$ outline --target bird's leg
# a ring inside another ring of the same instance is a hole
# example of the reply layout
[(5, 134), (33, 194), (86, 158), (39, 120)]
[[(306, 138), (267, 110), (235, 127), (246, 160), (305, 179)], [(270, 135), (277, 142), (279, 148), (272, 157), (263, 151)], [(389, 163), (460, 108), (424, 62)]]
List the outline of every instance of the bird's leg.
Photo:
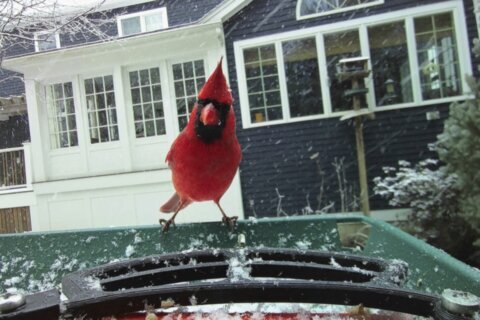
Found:
[(220, 210), (223, 216), (222, 221), (224, 223), (229, 227), (232, 232), (234, 228), (238, 219), (238, 217), (237, 216), (229, 217), (227, 216), (222, 208), (219, 203), (219, 201), (215, 201), (216, 204)]
[(164, 233), (168, 231), (171, 224), (173, 224), (175, 227), (175, 223), (174, 220), (176, 216), (183, 207), (184, 201), (180, 201), (180, 202), (172, 217), (168, 220), (163, 219), (159, 219), (159, 222), (162, 226), (162, 232), (164, 232)]

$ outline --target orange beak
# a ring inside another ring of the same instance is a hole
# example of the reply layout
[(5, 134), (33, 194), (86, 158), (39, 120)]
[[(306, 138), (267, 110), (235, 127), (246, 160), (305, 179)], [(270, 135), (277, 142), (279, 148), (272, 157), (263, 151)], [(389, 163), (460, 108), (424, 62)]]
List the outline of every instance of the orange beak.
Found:
[(202, 109), (200, 116), (200, 121), (205, 125), (218, 125), (219, 121), (219, 117), (217, 111), (212, 103), (210, 103)]

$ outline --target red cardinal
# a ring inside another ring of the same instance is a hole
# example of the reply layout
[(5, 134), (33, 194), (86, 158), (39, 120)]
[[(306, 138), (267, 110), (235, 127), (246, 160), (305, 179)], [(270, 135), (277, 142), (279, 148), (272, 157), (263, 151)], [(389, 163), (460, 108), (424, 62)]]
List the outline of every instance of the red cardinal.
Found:
[(163, 231), (167, 231), (170, 225), (174, 220), (179, 211), (194, 201), (204, 201), (213, 200), (220, 210), (223, 216), (222, 220), (232, 229), (238, 217), (228, 217), (220, 206), (219, 201), (230, 185), (238, 168), (241, 158), (241, 150), (235, 132), (235, 118), (232, 106), (233, 100), (223, 73), (220, 60), (216, 68), (205, 84), (198, 96), (198, 100), (195, 104), (186, 127), (174, 141), (165, 159), (172, 171), (173, 182), (176, 192), (165, 204), (161, 206), (160, 211), (166, 213), (175, 213), (168, 221), (161, 218), (160, 222), (163, 226)]

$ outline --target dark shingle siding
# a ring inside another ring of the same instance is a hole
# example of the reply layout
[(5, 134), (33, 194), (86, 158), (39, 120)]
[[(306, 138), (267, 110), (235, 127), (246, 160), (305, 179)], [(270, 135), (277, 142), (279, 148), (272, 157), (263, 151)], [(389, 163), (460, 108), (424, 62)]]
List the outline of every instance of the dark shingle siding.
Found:
[(24, 93), (25, 89), (23, 81), (23, 77), (21, 74), (0, 68), (0, 97), (7, 97), (11, 95), (20, 95)]
[[(192, 23), (197, 21), (204, 16), (222, 2), (222, 0), (159, 0), (110, 10), (102, 12), (97, 12), (88, 16), (94, 20), (100, 20), (111, 19), (111, 21), (102, 24), (101, 28), (105, 35), (115, 38), (118, 34), (116, 16), (150, 10), (163, 7), (167, 7), (167, 12), (169, 27), (177, 27), (183, 25)], [(98, 37), (88, 32), (81, 32), (74, 35), (61, 35), (61, 45), (63, 48), (101, 40)], [(33, 42), (20, 46), (14, 46), (7, 52), (7, 56), (14, 56), (31, 53), (35, 53)]]
[[(233, 47), (235, 41), (342, 21), (349, 19), (433, 3), (441, 1), (420, 1), (406, 0), (386, 1), (384, 5), (312, 19), (296, 21), (296, 0), (269, 0), (263, 1), (255, 0), (224, 24), (230, 82), (236, 105), (238, 136), (244, 151), (240, 171), (244, 208), (246, 216), (253, 215), (252, 202), (258, 216), (271, 216), (276, 214), (278, 199), (275, 188), (283, 195), (282, 208), (289, 213), (300, 213), (307, 203), (307, 195), (312, 209), (317, 209), (318, 204), (316, 200), (319, 190), (321, 180), (318, 174), (317, 160), (324, 172), (324, 190), (322, 207), (330, 201), (336, 202), (333, 211), (340, 211), (340, 198), (336, 173), (332, 164), (335, 159), (343, 158), (348, 182), (358, 191), (358, 173), (354, 129), (350, 122), (340, 122), (338, 117), (320, 120), (315, 120), (265, 127), (242, 129), (238, 92), (237, 78)], [(398, 160), (406, 160), (415, 163), (423, 159), (435, 157), (435, 153), (429, 151), (428, 144), (434, 142), (443, 129), (443, 121), (448, 115), (448, 104), (436, 106), (416, 107), (376, 113), (376, 120), (366, 120), (364, 130), (366, 157), (371, 203), (372, 209), (382, 209), (389, 208), (386, 201), (373, 195), (373, 177), (383, 175), (382, 166), (398, 166)], [(469, 38), (476, 36), (476, 24), (471, 9), (471, 2), (465, 0)], [(441, 120), (427, 121), (425, 112), (439, 109), (441, 116)], [(314, 159), (309, 158), (318, 152), (318, 157)]]
[(22, 146), (22, 143), (30, 140), (28, 122), (28, 118), (26, 114), (23, 115), (13, 116), (6, 121), (0, 121), (0, 149), (18, 147)]

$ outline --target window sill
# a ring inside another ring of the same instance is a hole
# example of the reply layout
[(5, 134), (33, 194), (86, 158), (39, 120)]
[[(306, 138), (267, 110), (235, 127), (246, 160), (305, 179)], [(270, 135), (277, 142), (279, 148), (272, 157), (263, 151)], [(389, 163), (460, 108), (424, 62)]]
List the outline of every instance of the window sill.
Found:
[[(373, 112), (389, 111), (410, 108), (423, 107), (433, 105), (446, 104), (450, 104), (454, 102), (462, 101), (473, 98), (472, 94), (453, 97), (424, 101), (421, 104), (415, 103), (398, 104), (381, 107), (377, 106), (369, 109)], [(328, 119), (333, 118), (340, 117), (350, 112), (350, 111), (335, 112), (335, 113), (295, 118), (280, 120), (273, 121), (269, 122), (253, 123), (244, 123), (242, 129), (247, 129), (270, 126), (274, 125), (278, 125), (301, 122), (306, 121)]]
[(79, 154), (80, 152), (80, 147), (78, 146), (73, 146), (75, 147), (62, 148), (54, 149), (50, 149), (50, 156), (58, 156), (70, 154)]
[(100, 143), (94, 143), (96, 144), (88, 143), (90, 151), (100, 151), (104, 150), (117, 149), (122, 147), (122, 145), (120, 141), (118, 139), (117, 141), (113, 141)]
[(169, 141), (168, 136), (168, 135), (164, 134), (166, 135), (148, 137), (140, 138), (134, 138), (134, 145), (138, 146), (154, 144), (161, 143), (165, 143)]

